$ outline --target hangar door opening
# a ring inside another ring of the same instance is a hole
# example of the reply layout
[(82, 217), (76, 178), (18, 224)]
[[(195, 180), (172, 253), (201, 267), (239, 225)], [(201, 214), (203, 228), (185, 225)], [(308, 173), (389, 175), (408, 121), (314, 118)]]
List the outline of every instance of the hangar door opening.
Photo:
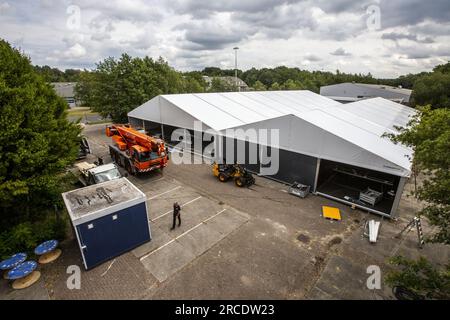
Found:
[(321, 160), (317, 184), (316, 192), (325, 196), (330, 196), (338, 200), (354, 203), (367, 209), (389, 215), (393, 206), (400, 180), (400, 177), (359, 167), (344, 164), (326, 160)]

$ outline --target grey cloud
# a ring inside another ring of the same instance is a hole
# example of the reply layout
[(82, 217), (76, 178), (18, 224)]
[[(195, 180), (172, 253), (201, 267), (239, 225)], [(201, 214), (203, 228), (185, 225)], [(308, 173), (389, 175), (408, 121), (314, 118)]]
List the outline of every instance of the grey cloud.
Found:
[(196, 17), (200, 16), (204, 17), (210, 13), (219, 12), (239, 12), (252, 13), (270, 10), (278, 6), (285, 4), (302, 2), (304, 0), (234, 0), (222, 1), (200, 0), (170, 0), (170, 8), (178, 13), (185, 14), (189, 14)]
[(184, 37), (180, 40), (182, 49), (193, 50), (214, 50), (221, 49), (229, 45), (238, 43), (252, 34), (253, 34), (251, 30), (246, 30), (245, 26), (238, 27), (233, 25), (232, 26), (224, 25), (208, 21), (201, 21), (203, 22), (186, 23), (178, 25), (173, 30), (180, 30), (184, 31)]
[(308, 54), (304, 56), (304, 60), (305, 59), (311, 62), (317, 62), (322, 60), (323, 59), (318, 56), (313, 54)]
[(260, 11), (249, 13), (237, 12), (232, 15), (233, 20), (236, 20), (251, 25), (257, 28), (279, 29), (288, 35), (297, 29), (307, 28), (305, 29), (315, 29), (319, 23), (312, 17), (311, 9), (303, 5), (295, 4), (286, 4), (284, 5), (275, 7), (265, 11)]
[(188, 43), (183, 45), (183, 48), (187, 49), (196, 50), (212, 50), (221, 49), (228, 45), (237, 43), (241, 41), (243, 37), (237, 33), (233, 34), (223, 34), (212, 31), (206, 30), (191, 30), (186, 33), (186, 39)]
[(154, 5), (153, 1), (144, 1), (140, 0), (130, 1), (121, 1), (117, 0), (101, 1), (79, 0), (75, 4), (81, 8), (83, 15), (83, 11), (91, 11), (98, 12), (103, 16), (105, 16), (112, 20), (140, 22), (160, 22), (163, 18), (163, 14), (161, 11), (161, 7)]
[(368, 5), (374, 2), (370, 0), (363, 1), (345, 0), (336, 0), (332, 1), (326, 0), (319, 0), (317, 1), (310, 1), (310, 3), (316, 5), (324, 11), (328, 13), (359, 12), (359, 11), (363, 12)]
[(400, 33), (393, 32), (389, 33), (385, 33), (382, 35), (382, 39), (389, 40), (397, 41), (400, 40), (405, 39), (413, 41), (420, 43), (431, 44), (429, 43), (434, 43), (434, 41), (431, 37), (427, 37), (421, 38), (416, 34), (404, 33)]
[(409, 26), (408, 29), (411, 33), (438, 37), (436, 36), (446, 36), (450, 35), (450, 23), (445, 24), (432, 21), (428, 21), (417, 25)]
[(446, 0), (434, 0), (430, 1), (416, 0), (392, 0), (390, 1), (381, 1), (380, 5), (381, 13), (381, 22), (382, 28), (386, 28), (400, 26), (416, 25), (425, 21), (433, 21), (441, 23), (448, 23), (450, 20), (450, 1)]
[(334, 51), (330, 53), (331, 55), (338, 56), (351, 56), (352, 54), (346, 51), (343, 48), (339, 48)]
[[(242, 52), (243, 68), (282, 64), (298, 64), (299, 59), (310, 62), (322, 60), (321, 65), (333, 65), (335, 56), (351, 56), (344, 41), (354, 38), (362, 43), (352, 43), (352, 57), (356, 62), (366, 54), (365, 60), (373, 62), (370, 72), (407, 72), (420, 71), (430, 66), (431, 61), (440, 61), (449, 57), (450, 47), (444, 43), (450, 43), (450, 0), (421, 1), (417, 0), (332, 0), (231, 0), (225, 1), (201, 0), (110, 0), (106, 2), (86, 0), (0, 0), (0, 29), (4, 38), (18, 45), (32, 58), (34, 63), (49, 64), (61, 67), (90, 66), (108, 56), (118, 57), (124, 52), (140, 56), (147, 54), (166, 55), (174, 66), (188, 69), (208, 65), (226, 66), (233, 63), (232, 47), (236, 45), (250, 50)], [(79, 32), (66, 29), (67, 8), (71, 3), (81, 7), (82, 28)], [(381, 31), (369, 32), (366, 23), (368, 5), (378, 5), (381, 10)], [(76, 59), (64, 57), (65, 52), (77, 44), (86, 49), (86, 54)], [(346, 64), (347, 71), (359, 72), (356, 64)], [(302, 47), (303, 55), (284, 51)], [(277, 42), (280, 47), (274, 50), (271, 40), (289, 40)], [(124, 35), (124, 30), (137, 30), (139, 34)], [(396, 60), (400, 60), (404, 67), (395, 67)], [(378, 69), (377, 60), (387, 64)], [(309, 49), (304, 44), (314, 47)]]
[(420, 44), (415, 44), (417, 45), (397, 46), (394, 50), (394, 52), (403, 56), (407, 59), (427, 59), (435, 57), (441, 57), (446, 58), (450, 57), (450, 46), (446, 44), (438, 46), (431, 47)]

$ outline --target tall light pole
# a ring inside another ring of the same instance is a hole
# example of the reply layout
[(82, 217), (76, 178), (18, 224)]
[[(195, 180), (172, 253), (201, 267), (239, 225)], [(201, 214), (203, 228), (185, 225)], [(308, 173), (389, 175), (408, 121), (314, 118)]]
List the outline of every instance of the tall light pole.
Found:
[(238, 91), (240, 91), (240, 87), (238, 85), (238, 78), (237, 74), (238, 70), (237, 67), (238, 69), (237, 60), (237, 52), (239, 48), (240, 47), (234, 47), (233, 49), (235, 52), (235, 81), (236, 89), (237, 87)]

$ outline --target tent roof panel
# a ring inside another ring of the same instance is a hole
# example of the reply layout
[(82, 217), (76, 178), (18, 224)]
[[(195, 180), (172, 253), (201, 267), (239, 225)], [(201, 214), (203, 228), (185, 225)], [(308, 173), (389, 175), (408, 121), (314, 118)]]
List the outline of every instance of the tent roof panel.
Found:
[(223, 93), (222, 96), (245, 107), (250, 110), (252, 110), (256, 113), (261, 115), (267, 118), (271, 118), (281, 116), (285, 113), (262, 103), (252, 98), (247, 94), (243, 94), (239, 92), (229, 92), (227, 93)]
[(382, 137), (365, 130), (360, 129), (356, 131), (354, 125), (350, 122), (344, 121), (320, 110), (314, 110), (304, 115), (302, 118), (307, 121), (329, 132), (362, 148), (385, 159), (406, 169), (409, 169), (411, 165), (407, 156), (412, 154), (411, 151), (403, 146), (394, 144), (387, 138), (382, 138)]
[(264, 120), (268, 118), (262, 115), (254, 110), (252, 110), (246, 107), (238, 101), (234, 101), (226, 98), (225, 94), (218, 93), (214, 94), (194, 94), (197, 98), (202, 100), (206, 102), (220, 110), (238, 119), (244, 123), (249, 123)]
[(161, 97), (193, 116), (215, 130), (221, 130), (226, 128), (246, 124), (243, 120), (233, 114), (218, 107), (200, 98), (193, 94), (176, 94), (174, 95), (162, 95)]
[[(343, 104), (312, 92), (303, 90), (299, 91), (277, 91), (243, 92), (188, 94), (163, 95), (159, 97), (166, 100), (211, 128), (218, 131), (242, 126), (287, 115), (292, 115), (305, 120), (317, 126), (408, 170), (411, 166), (410, 162), (404, 155), (411, 155), (412, 151), (406, 147), (392, 142), (388, 139), (382, 137), (383, 133), (396, 131), (395, 126), (404, 126), (408, 123), (409, 117), (415, 113), (414, 109), (399, 104), (382, 98), (368, 99), (347, 104)], [(144, 119), (145, 105), (154, 109), (154, 104), (148, 103), (130, 112), (129, 115), (133, 117), (138, 114)]]
[(402, 105), (383, 98), (374, 98), (341, 105), (340, 108), (342, 109), (378, 124), (383, 127), (396, 131), (395, 126), (406, 126), (409, 121), (411, 116), (415, 114), (416, 110)]

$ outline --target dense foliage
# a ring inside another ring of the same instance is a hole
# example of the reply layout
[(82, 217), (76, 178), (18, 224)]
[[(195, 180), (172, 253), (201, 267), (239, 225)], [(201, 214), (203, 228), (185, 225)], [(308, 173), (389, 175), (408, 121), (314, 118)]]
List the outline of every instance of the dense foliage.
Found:
[[(235, 69), (222, 69), (215, 67), (207, 67), (202, 70), (182, 73), (174, 70), (162, 59), (154, 60), (150, 58), (132, 58), (124, 53), (119, 60), (108, 58), (98, 64), (94, 71), (68, 69), (64, 71), (46, 66), (34, 68), (49, 82), (66, 81), (80, 81), (78, 98), (101, 113), (105, 116), (112, 116), (117, 120), (125, 120), (123, 114), (143, 98), (153, 98), (155, 94), (170, 93), (220, 92), (235, 91), (236, 87), (218, 78), (227, 76), (235, 77)], [(238, 77), (247, 83), (255, 91), (273, 90), (309, 90), (318, 93), (321, 86), (347, 82), (355, 82), (373, 84), (382, 84), (414, 90), (412, 100), (412, 106), (430, 104), (434, 108), (441, 108), (450, 107), (450, 63), (435, 67), (433, 72), (426, 72), (404, 75), (394, 79), (378, 79), (369, 74), (350, 74), (339, 72), (310, 71), (283, 66), (259, 69), (253, 68), (246, 71), (237, 70)], [(133, 100), (126, 104), (121, 103), (116, 110), (100, 105), (105, 103), (110, 105), (112, 96), (122, 95), (116, 92), (121, 89), (125, 89), (122, 94), (131, 94)], [(213, 78), (209, 87), (201, 76), (208, 76)], [(110, 81), (108, 85), (102, 85), (103, 80)], [(132, 81), (138, 88), (132, 88)], [(115, 90), (113, 95), (108, 94)]]
[[(415, 168), (424, 176), (423, 181), (418, 187), (415, 196), (424, 203), (424, 207), (418, 214), (427, 218), (432, 226), (436, 227), (437, 231), (427, 240), (431, 242), (440, 243), (450, 245), (450, 199), (449, 195), (450, 187), (450, 109), (446, 108), (434, 109), (428, 106), (420, 109), (418, 113), (410, 122), (406, 128), (401, 128), (399, 135), (390, 135), (393, 140), (412, 147), (416, 152), (413, 160)], [(432, 265), (423, 258), (413, 261), (401, 257), (397, 257), (391, 262), (399, 268), (388, 275), (386, 281), (392, 285), (399, 285), (407, 288), (417, 294), (430, 298), (450, 298), (450, 265), (443, 270)]]
[(423, 181), (414, 194), (419, 200), (423, 201), (425, 205), (420, 214), (425, 216), (430, 220), (431, 224), (437, 226), (439, 230), (430, 240), (438, 243), (450, 244), (450, 199), (449, 195), (450, 185), (450, 109), (444, 108), (432, 110), (429, 106), (420, 109), (416, 116), (412, 119), (406, 128), (401, 128), (400, 133), (390, 137), (396, 142), (400, 142), (413, 148), (415, 152), (414, 159), (414, 167), (419, 170), (423, 176)]
[(82, 71), (75, 69), (67, 69), (64, 71), (62, 71), (57, 68), (52, 68), (48, 66), (34, 66), (36, 72), (42, 76), (46, 82), (75, 82), (79, 81), (80, 75)]
[(413, 97), (415, 105), (430, 105), (434, 108), (450, 108), (450, 63), (436, 67), (432, 73), (423, 75), (416, 80), (413, 87)]
[[(33, 225), (46, 219), (49, 208), (53, 209), (55, 203), (60, 203), (61, 179), (61, 174), (68, 165), (74, 161), (78, 151), (78, 136), (80, 132), (78, 125), (68, 122), (66, 118), (66, 103), (58, 97), (51, 86), (40, 76), (36, 73), (28, 58), (10, 46), (7, 42), (0, 40), (0, 125), (2, 129), (0, 135), (0, 255), (5, 255), (9, 249), (25, 250), (29, 247), (22, 247), (10, 239), (17, 239), (21, 241), (21, 235), (14, 238), (13, 234), (19, 234), (30, 228), (23, 228), (24, 224)], [(26, 241), (28, 245), (34, 241)]]
[[(362, 74), (351, 74), (341, 73), (338, 69), (336, 73), (317, 71), (308, 71), (297, 68), (290, 68), (283, 66), (272, 68), (265, 68), (259, 69), (253, 68), (246, 71), (238, 70), (238, 76), (256, 91), (273, 90), (309, 90), (318, 93), (321, 86), (347, 82), (355, 82), (373, 84), (382, 84), (409, 89), (413, 89), (413, 106), (430, 104), (434, 108), (446, 108), (450, 107), (450, 63), (438, 66), (431, 72), (424, 72), (416, 74), (409, 74), (393, 79), (378, 79), (373, 77), (370, 73), (366, 75)], [(234, 70), (230, 69), (223, 70), (215, 67), (209, 67), (202, 70), (202, 74), (213, 77), (228, 76), (234, 76)]]
[(157, 60), (148, 57), (140, 58), (133, 58), (126, 54), (123, 54), (120, 59), (108, 58), (97, 64), (96, 69), (91, 72), (83, 72), (80, 77), (80, 80), (76, 88), (76, 96), (86, 105), (90, 107), (95, 111), (100, 113), (104, 118), (109, 117), (115, 122), (127, 122), (127, 113), (147, 101), (160, 94), (171, 94), (189, 92), (200, 92), (205, 89), (200, 81), (199, 76), (195, 74), (189, 74), (183, 75), (172, 68), (161, 58)]
[[(349, 82), (377, 83), (377, 79), (373, 78), (370, 73), (366, 75), (358, 74), (350, 74), (342, 73), (337, 70), (336, 73), (316, 71), (312, 72), (295, 68), (290, 68), (283, 66), (278, 67), (258, 69), (254, 68), (244, 71), (238, 70), (238, 76), (250, 86), (259, 91), (266, 90), (300, 90), (304, 89), (318, 92), (321, 86), (338, 83)], [(202, 74), (213, 77), (226, 76), (234, 76), (235, 71), (231, 69), (223, 70), (213, 67), (203, 69)]]
[(402, 286), (425, 299), (450, 299), (450, 264), (443, 268), (439, 268), (433, 265), (422, 257), (416, 261), (406, 259), (400, 256), (398, 256), (391, 259), (391, 264), (396, 266), (399, 268), (391, 272), (386, 278), (387, 283), (392, 286)]

